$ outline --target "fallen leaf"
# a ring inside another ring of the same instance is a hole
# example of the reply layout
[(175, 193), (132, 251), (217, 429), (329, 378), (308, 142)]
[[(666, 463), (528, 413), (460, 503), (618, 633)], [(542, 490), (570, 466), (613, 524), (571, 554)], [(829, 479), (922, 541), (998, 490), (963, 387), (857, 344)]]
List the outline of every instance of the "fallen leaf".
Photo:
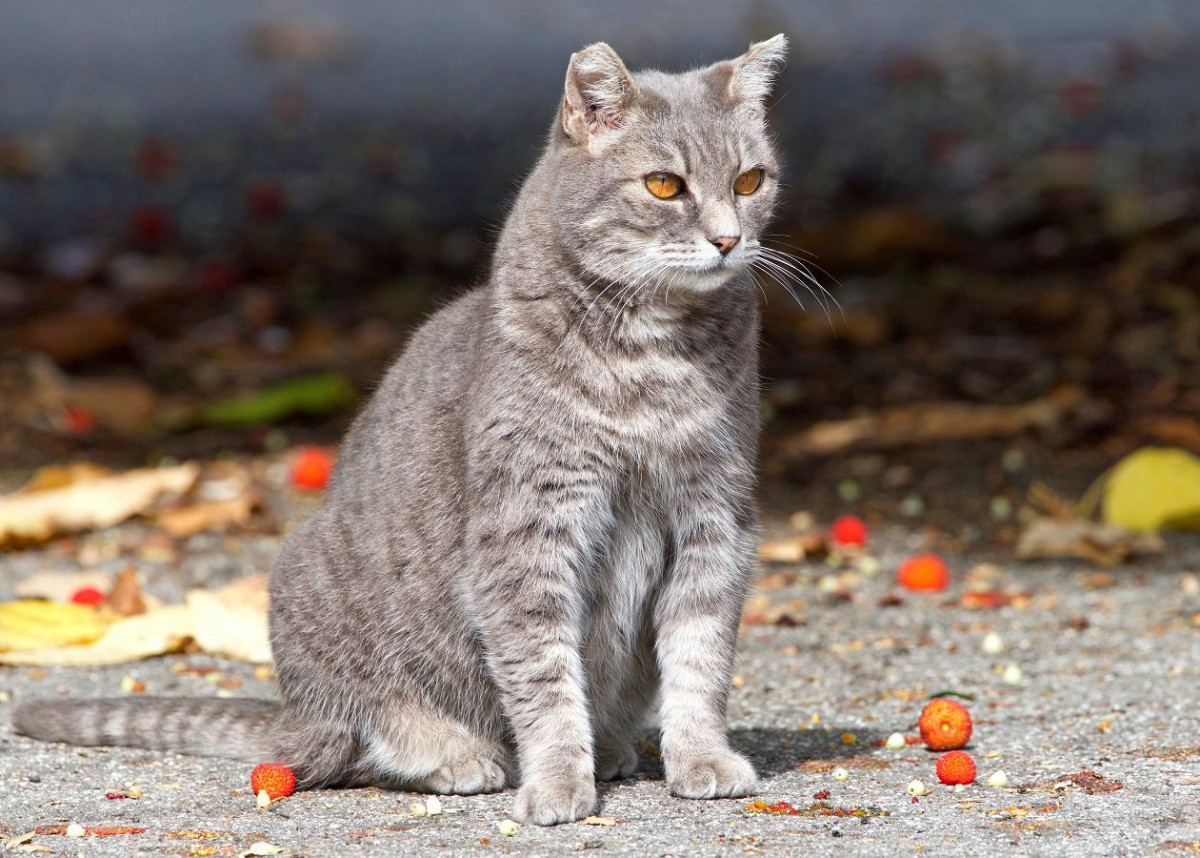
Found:
[[(98, 612), (85, 606), (31, 601), (0, 604), (0, 649), (5, 649), (6, 634), (12, 634), (14, 643), (24, 643), (23, 650), (9, 644), (9, 652), (0, 651), (0, 664), (36, 666), (65, 665), (107, 665), (124, 663), (180, 650), (188, 641), (194, 641), (204, 652), (264, 664), (272, 660), (268, 633), (266, 577), (261, 575), (240, 579), (213, 591), (197, 589), (187, 593), (186, 604), (153, 608), (142, 614), (121, 618), (105, 627)], [(61, 608), (82, 623), (83, 612), (90, 613), (99, 627), (85, 635), (65, 621), (49, 622)], [(32, 618), (9, 622), (5, 609), (17, 617), (30, 610), (29, 605), (35, 606)], [(41, 637), (61, 625), (67, 625), (52, 643)], [(19, 610), (8, 605), (23, 605)]]
[(199, 465), (188, 463), (174, 467), (139, 469), (112, 475), (89, 475), (54, 488), (23, 490), (0, 498), (0, 548), (40, 543), (62, 534), (111, 526), (146, 510), (163, 494), (180, 494), (191, 488), (199, 473)]
[(612, 826), (616, 825), (616, 820), (608, 817), (594, 816), (588, 816), (580, 821), (583, 825), (602, 826)]
[(1164, 542), (1154, 533), (1134, 533), (1117, 526), (1083, 519), (1070, 519), (1038, 518), (1029, 524), (1019, 538), (1016, 548), (1016, 555), (1022, 559), (1076, 557), (1103, 565), (1112, 565), (1134, 557), (1160, 554), (1165, 551)]
[(15, 592), (18, 597), (44, 599), (56, 602), (68, 603), (75, 593), (84, 588), (91, 587), (107, 593), (113, 579), (109, 573), (95, 570), (83, 571), (68, 571), (42, 570), (22, 580), (15, 585)]
[(248, 492), (240, 496), (229, 500), (213, 501), (204, 501), (188, 506), (165, 510), (159, 513), (156, 518), (157, 523), (172, 536), (177, 538), (188, 536), (206, 530), (221, 530), (247, 521), (261, 502), (256, 493)]
[(244, 426), (258, 424), (269, 424), (297, 414), (322, 416), (344, 410), (353, 404), (357, 397), (356, 391), (345, 377), (331, 372), (299, 378), (265, 389), (204, 406), (198, 411), (198, 419), (204, 424), (220, 426)]
[(889, 448), (948, 440), (969, 440), (998, 437), (1010, 437), (1032, 428), (1048, 429), (1057, 426), (1086, 403), (1085, 393), (1078, 388), (1066, 387), (1037, 400), (1010, 406), (951, 401), (892, 407), (875, 413), (843, 420), (818, 422), (806, 431), (783, 441), (777, 451), (777, 457), (785, 463), (811, 455), (824, 455), (859, 446)]
[(178, 651), (191, 636), (191, 612), (187, 607), (178, 605), (161, 608), (116, 621), (92, 643), (0, 652), (0, 664), (38, 666), (63, 665), (107, 665), (124, 663), (162, 654)]
[(250, 858), (250, 856), (263, 856), (283, 854), (287, 851), (283, 848), (271, 843), (263, 841), (257, 841), (248, 848), (244, 852), (240, 853), (243, 858)]
[(136, 378), (121, 377), (72, 379), (63, 374), (49, 359), (31, 361), (30, 373), (32, 380), (32, 403), (43, 414), (75, 411), (88, 414), (98, 426), (124, 434), (137, 434), (151, 429), (155, 422), (158, 405), (158, 396), (150, 386)]
[(265, 576), (256, 576), (229, 585), (212, 592), (198, 589), (190, 591), (186, 598), (187, 606), (191, 613), (192, 636), (204, 652), (256, 663), (272, 662), (266, 608), (267, 602)]
[(1146, 447), (1129, 454), (1114, 467), (1105, 480), (1102, 513), (1105, 522), (1140, 532), (1168, 529), (1200, 529), (1200, 457), (1178, 448)]
[(100, 638), (105, 632), (106, 625), (97, 611), (89, 606), (24, 599), (0, 604), (0, 651), (40, 650), (49, 647), (90, 643)]
[(147, 607), (133, 565), (127, 565), (117, 576), (105, 601), (105, 605), (114, 612), (122, 616), (130, 616), (147, 612)]

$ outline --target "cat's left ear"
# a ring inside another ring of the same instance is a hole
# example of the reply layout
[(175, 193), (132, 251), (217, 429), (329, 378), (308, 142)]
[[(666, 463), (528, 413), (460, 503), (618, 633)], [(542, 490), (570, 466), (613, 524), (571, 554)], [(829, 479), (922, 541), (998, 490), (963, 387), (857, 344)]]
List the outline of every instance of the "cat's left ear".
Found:
[(589, 46), (573, 54), (569, 63), (560, 118), (563, 131), (576, 143), (586, 144), (607, 133), (620, 128), (625, 124), (637, 93), (637, 87), (621, 59), (608, 44), (601, 42)]
[(788, 42), (785, 35), (779, 34), (767, 40), (752, 44), (746, 53), (728, 63), (717, 67), (728, 74), (727, 94), (735, 101), (763, 107), (777, 76), (785, 61)]

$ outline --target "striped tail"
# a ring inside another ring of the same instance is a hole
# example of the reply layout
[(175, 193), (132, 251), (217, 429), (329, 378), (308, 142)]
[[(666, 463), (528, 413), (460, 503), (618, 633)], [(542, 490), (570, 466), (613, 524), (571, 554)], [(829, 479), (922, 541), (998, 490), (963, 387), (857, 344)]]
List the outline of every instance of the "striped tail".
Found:
[(272, 760), (274, 725), (281, 706), (276, 703), (262, 700), (195, 698), (125, 697), (104, 699), (40, 699), (19, 705), (14, 711), (13, 722), (16, 732), (37, 739), (89, 746), (106, 745), (173, 751), (190, 755), (223, 757), (258, 762)]

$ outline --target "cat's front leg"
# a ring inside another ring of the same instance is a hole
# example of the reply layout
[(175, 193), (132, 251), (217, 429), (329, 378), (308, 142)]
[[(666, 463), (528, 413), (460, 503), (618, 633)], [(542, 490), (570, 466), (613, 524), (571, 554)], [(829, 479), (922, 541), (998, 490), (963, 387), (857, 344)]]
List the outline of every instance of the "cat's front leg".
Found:
[(753, 793), (757, 775), (748, 760), (730, 748), (726, 734), (726, 703), (732, 675), (738, 625), (758, 538), (751, 508), (742, 501), (725, 502), (721, 489), (697, 476), (675, 522), (675, 558), (655, 609), (657, 636), (656, 651), (662, 678), (662, 748), (668, 786), (674, 795), (690, 798), (734, 797)]
[(514, 814), (519, 821), (548, 825), (581, 819), (593, 812), (596, 802), (592, 731), (581, 651), (586, 578), (592, 557), (602, 539), (609, 506), (595, 474), (557, 457), (534, 459), (515, 452), (481, 457), (487, 466), (479, 469), (468, 537), (476, 570), (471, 585), (472, 599), (490, 668), (515, 740), (521, 776)]

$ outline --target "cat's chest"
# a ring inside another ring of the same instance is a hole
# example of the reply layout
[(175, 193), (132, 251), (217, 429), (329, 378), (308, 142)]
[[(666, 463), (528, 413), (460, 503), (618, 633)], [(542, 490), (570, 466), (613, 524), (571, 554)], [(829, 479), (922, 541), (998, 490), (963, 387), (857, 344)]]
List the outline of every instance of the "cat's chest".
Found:
[(613, 358), (593, 369), (579, 391), (577, 415), (606, 439), (645, 456), (707, 446), (724, 430), (728, 401), (702, 366), (674, 355), (651, 353), (628, 357)]

